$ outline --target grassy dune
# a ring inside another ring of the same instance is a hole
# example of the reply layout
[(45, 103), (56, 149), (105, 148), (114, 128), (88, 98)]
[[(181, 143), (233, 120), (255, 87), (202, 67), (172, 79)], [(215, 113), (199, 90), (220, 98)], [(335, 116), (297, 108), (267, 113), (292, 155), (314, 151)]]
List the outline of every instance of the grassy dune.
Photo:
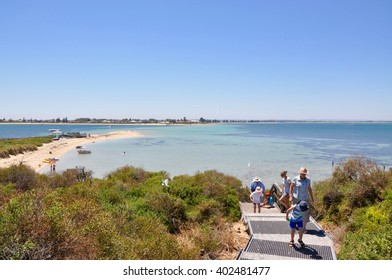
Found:
[(35, 137), (15, 139), (0, 139), (0, 158), (7, 158), (13, 155), (21, 154), (25, 152), (37, 150), (38, 148), (39, 147), (46, 143), (50, 143), (52, 140), (52, 136), (47, 136), (43, 137)]

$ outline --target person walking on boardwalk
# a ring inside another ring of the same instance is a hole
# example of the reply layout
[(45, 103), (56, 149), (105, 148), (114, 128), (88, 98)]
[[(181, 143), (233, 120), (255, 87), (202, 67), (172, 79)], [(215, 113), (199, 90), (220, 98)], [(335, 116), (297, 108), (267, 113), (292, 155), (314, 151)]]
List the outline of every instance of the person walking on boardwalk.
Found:
[(289, 208), (286, 213), (286, 220), (289, 221), (289, 225), (291, 229), (291, 238), (289, 244), (290, 247), (294, 246), (294, 240), (296, 227), (298, 227), (299, 231), (299, 237), (298, 241), (303, 248), (305, 246), (305, 244), (302, 239), (303, 239), (304, 229), (303, 219), (303, 215), (309, 208), (309, 204), (305, 201), (301, 201)]
[[(289, 200), (293, 204), (297, 204), (299, 201), (314, 202), (313, 194), (311, 184), (311, 180), (307, 177), (308, 171), (306, 167), (301, 167), (299, 171), (299, 175), (295, 177), (292, 181), (290, 185), (290, 189)], [(306, 234), (306, 225), (310, 220), (310, 216), (309, 209), (303, 213), (304, 230)]]
[(285, 207), (286, 208), (286, 212), (289, 207), (289, 200), (290, 190), (291, 180), (287, 175), (287, 171), (282, 171), (280, 174), (283, 180), (282, 191), (282, 195), (279, 200)]
[(255, 177), (250, 185), (250, 192), (253, 193), (256, 189), (259, 186), (263, 192), (264, 195), (264, 193), (266, 188), (265, 187), (265, 186), (261, 180), (257, 177)]
[(258, 209), (258, 213), (260, 213), (261, 209), (261, 203), (263, 202), (264, 198), (264, 193), (260, 186), (257, 186), (255, 190), (255, 191), (250, 194), (250, 198), (253, 203), (254, 207), (254, 213), (256, 213), (256, 205)]

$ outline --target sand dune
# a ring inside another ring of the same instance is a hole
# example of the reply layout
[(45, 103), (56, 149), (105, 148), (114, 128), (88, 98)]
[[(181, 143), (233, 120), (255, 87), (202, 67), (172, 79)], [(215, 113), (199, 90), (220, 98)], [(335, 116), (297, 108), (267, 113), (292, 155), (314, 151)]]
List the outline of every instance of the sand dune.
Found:
[(117, 131), (106, 134), (92, 135), (87, 138), (73, 138), (69, 139), (61, 138), (60, 140), (45, 144), (36, 151), (28, 152), (8, 158), (4, 159), (0, 159), (0, 168), (10, 167), (11, 165), (23, 163), (31, 167), (38, 172), (45, 164), (44, 161), (47, 158), (60, 158), (61, 161), (61, 156), (70, 150), (75, 148), (77, 146), (82, 146), (91, 143), (106, 140), (120, 139), (138, 137), (142, 136), (140, 133), (128, 130), (126, 131)]

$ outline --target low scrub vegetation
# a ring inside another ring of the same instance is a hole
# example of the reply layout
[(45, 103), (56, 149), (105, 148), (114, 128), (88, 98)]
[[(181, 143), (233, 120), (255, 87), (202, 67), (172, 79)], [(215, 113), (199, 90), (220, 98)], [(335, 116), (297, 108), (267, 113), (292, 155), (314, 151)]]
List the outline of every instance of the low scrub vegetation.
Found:
[(332, 178), (316, 184), (314, 189), (316, 200), (313, 216), (323, 223), (326, 228), (336, 229), (339, 234), (339, 238), (335, 239), (340, 249), (338, 253), (338, 259), (392, 259), (392, 170), (386, 171), (370, 160), (362, 157), (355, 157), (347, 160), (335, 169)]
[(23, 154), (25, 152), (37, 150), (38, 148), (39, 147), (46, 143), (50, 143), (52, 141), (52, 137), (50, 136), (46, 136), (44, 137), (36, 137), (16, 139), (0, 139), (0, 158), (7, 158), (13, 155)]
[(164, 172), (148, 172), (140, 168), (126, 166), (108, 175), (103, 179), (92, 179), (82, 180), (80, 176), (81, 168), (68, 170), (61, 174), (47, 176), (38, 174), (23, 164), (0, 170), (0, 259), (170, 259), (216, 259), (221, 252), (235, 249), (229, 233), (230, 222), (240, 220), (239, 199), (244, 191), (239, 180), (215, 171), (208, 171), (191, 176), (175, 176), (166, 187), (161, 182), (169, 176)]
[[(0, 259), (218, 259), (221, 253), (234, 250), (233, 237), (230, 233), (231, 222), (240, 220), (239, 201), (247, 201), (250, 191), (243, 187), (238, 179), (212, 170), (190, 176), (184, 175), (174, 177), (167, 186), (161, 182), (170, 176), (165, 172), (150, 172), (130, 166), (120, 168), (103, 179), (93, 179), (90, 172), (81, 167), (50, 176), (35, 173), (32, 169), (22, 164), (0, 169)], [(333, 234), (339, 259), (392, 259), (392, 170), (384, 170), (369, 159), (359, 157), (348, 159), (336, 168), (331, 178), (314, 184), (315, 199), (312, 215)]]

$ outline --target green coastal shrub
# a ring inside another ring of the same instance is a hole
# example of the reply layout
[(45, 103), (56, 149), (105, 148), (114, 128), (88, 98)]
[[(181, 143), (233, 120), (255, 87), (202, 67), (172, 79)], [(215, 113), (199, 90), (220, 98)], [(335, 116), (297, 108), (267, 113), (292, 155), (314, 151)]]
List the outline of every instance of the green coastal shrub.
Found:
[(3, 205), (6, 205), (10, 200), (18, 195), (17, 191), (16, 190), (13, 185), (14, 184), (8, 184), (2, 185), (0, 182), (0, 210), (2, 209)]
[(189, 205), (196, 205), (200, 203), (203, 199), (203, 186), (197, 184), (194, 176), (184, 175), (180, 175), (182, 176), (177, 176), (173, 178), (172, 182), (170, 182), (168, 191), (173, 195), (185, 201)]
[(322, 222), (331, 223), (338, 227), (346, 230), (338, 255), (338, 259), (392, 259), (392, 170), (385, 171), (370, 160), (362, 157), (356, 157), (349, 159), (336, 168), (331, 178), (315, 184), (314, 188), (314, 192), (316, 200), (314, 204), (317, 219)]
[(138, 183), (144, 182), (149, 176), (149, 172), (144, 171), (142, 168), (138, 168), (131, 166), (125, 166), (120, 168), (119, 168), (115, 171), (107, 175), (106, 177), (109, 181), (113, 180), (113, 179), (117, 181), (119, 180), (125, 183), (129, 183), (131, 186)]
[[(0, 259), (31, 259), (35, 257), (39, 243), (49, 231), (47, 225), (44, 221), (41, 209), (41, 204), (35, 197), (24, 193), (15, 198), (11, 199), (7, 205), (2, 210), (0, 218)], [(45, 260), (48, 252), (49, 243), (48, 244), (40, 248), (40, 256)]]
[(192, 208), (189, 215), (192, 220), (198, 223), (202, 224), (202, 223), (210, 221), (212, 218), (221, 213), (222, 205), (217, 201), (213, 199), (204, 199), (198, 204)]
[(369, 231), (362, 229), (355, 232), (348, 232), (338, 256), (339, 259), (360, 260), (392, 260), (392, 238), (391, 234), (392, 226), (385, 226), (383, 229), (375, 232)]
[(161, 216), (162, 221), (167, 227), (170, 233), (175, 233), (179, 232), (181, 224), (187, 220), (186, 205), (184, 201), (169, 194), (162, 192), (154, 191), (149, 194), (147, 198), (147, 202), (152, 211), (153, 211)]
[(67, 170), (63, 174), (47, 175), (37, 174), (26, 166), (20, 165), (0, 170), (0, 259), (216, 259), (221, 250), (226, 250), (230, 239), (225, 224), (239, 216), (238, 193), (239, 185), (237, 181), (218, 172), (212, 171), (192, 176), (179, 176), (170, 181), (169, 187), (162, 186), (162, 180), (169, 177), (166, 172), (149, 172), (129, 166), (117, 170), (103, 179), (80, 180), (78, 176), (79, 170)]
[(357, 157), (349, 159), (340, 166), (336, 168), (331, 179), (316, 183), (314, 189), (316, 199), (314, 206), (319, 212), (318, 216), (337, 223), (348, 220), (354, 210), (371, 205), (382, 200), (381, 196), (392, 176), (388, 176), (388, 173), (381, 170), (376, 164), (369, 160), (361, 157)]
[(170, 234), (166, 231), (165, 227), (158, 218), (146, 217), (138, 217), (132, 221), (132, 231), (129, 233), (130, 237), (127, 247), (130, 252), (131, 259), (150, 260), (161, 260), (184, 259), (188, 259), (189, 257), (182, 249), (176, 240), (175, 236)]
[(358, 209), (353, 215), (353, 221), (350, 227), (350, 231), (345, 238), (341, 250), (339, 254), (339, 258), (344, 259), (372, 259), (376, 260), (381, 259), (392, 259), (392, 231), (391, 210), (385, 209), (383, 201), (381, 204), (375, 205), (365, 208)]
[(224, 208), (224, 212), (228, 218), (232, 221), (239, 220), (240, 216), (239, 199), (239, 193), (242, 186), (241, 182), (237, 179), (235, 179), (231, 176), (227, 176), (215, 170), (211, 170), (195, 175), (196, 180), (195, 184), (202, 187), (204, 190), (204, 195), (208, 197), (214, 199), (222, 204)]
[[(179, 197), (184, 200), (189, 205), (200, 209), (193, 209), (191, 216), (196, 216), (195, 218), (199, 220), (204, 220), (210, 211), (205, 211), (205, 205), (219, 205), (219, 207), (230, 221), (234, 221), (240, 219), (239, 197), (242, 190), (241, 182), (233, 177), (225, 175), (215, 170), (210, 170), (202, 173), (199, 173), (193, 176), (185, 175), (175, 177), (170, 185), (170, 193)], [(212, 214), (215, 211), (211, 211)]]

